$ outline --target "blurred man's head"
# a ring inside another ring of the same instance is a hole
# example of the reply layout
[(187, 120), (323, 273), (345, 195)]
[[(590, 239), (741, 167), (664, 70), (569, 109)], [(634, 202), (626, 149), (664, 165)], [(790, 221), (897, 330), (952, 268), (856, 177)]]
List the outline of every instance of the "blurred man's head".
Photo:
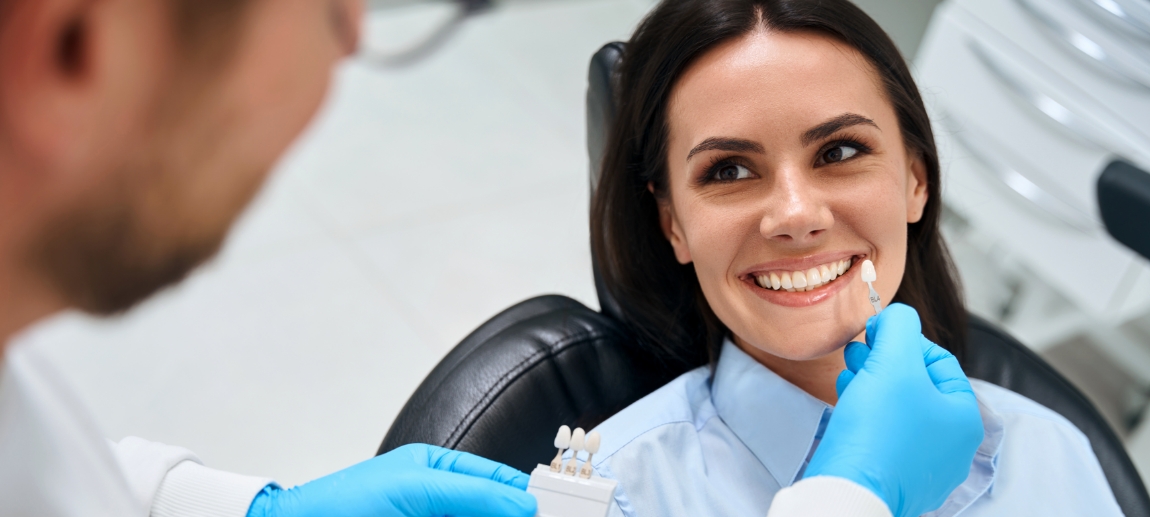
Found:
[(0, 291), (45, 299), (28, 301), (58, 308), (71, 306), (98, 313), (116, 313), (179, 278), (217, 251), (228, 229), (261, 184), (271, 166), (312, 117), (327, 89), (331, 65), (355, 48), (362, 0), (0, 0)]

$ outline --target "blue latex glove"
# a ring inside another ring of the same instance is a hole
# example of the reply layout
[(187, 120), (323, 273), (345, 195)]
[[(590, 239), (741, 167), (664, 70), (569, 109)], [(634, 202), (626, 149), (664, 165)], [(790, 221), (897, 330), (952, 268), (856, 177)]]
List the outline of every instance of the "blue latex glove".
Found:
[(450, 515), (470, 517), (534, 517), (537, 509), (535, 498), (525, 492), (529, 477), (516, 469), (473, 455), (428, 445), (417, 444), (405, 446), (317, 480), (286, 490), (272, 486), (257, 495), (248, 512), (248, 517), (427, 517)]
[(848, 369), (841, 373), (836, 386), (840, 397), (821, 442), (803, 477), (836, 476), (856, 482), (879, 496), (897, 517), (917, 516), (939, 508), (952, 491), (967, 478), (975, 454), (983, 438), (983, 426), (975, 395), (956, 358), (922, 336), (919, 316), (913, 308), (902, 304), (892, 304), (867, 322), (866, 343), (849, 343), (844, 352)]

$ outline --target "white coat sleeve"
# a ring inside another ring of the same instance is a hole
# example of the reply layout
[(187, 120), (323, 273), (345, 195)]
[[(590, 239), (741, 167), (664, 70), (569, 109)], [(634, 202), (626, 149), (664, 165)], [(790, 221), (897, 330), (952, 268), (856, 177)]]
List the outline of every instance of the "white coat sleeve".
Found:
[(112, 450), (127, 480), (132, 493), (140, 507), (149, 509), (149, 517), (175, 517), (186, 516), (209, 517), (245, 517), (252, 500), (263, 488), (275, 482), (269, 479), (229, 473), (208, 468), (190, 451), (183, 448), (156, 443), (129, 436), (118, 443), (111, 443)]
[(815, 476), (800, 481), (778, 492), (773, 500), (767, 517), (893, 517), (886, 504), (874, 493), (858, 484), (843, 478), (827, 476)]

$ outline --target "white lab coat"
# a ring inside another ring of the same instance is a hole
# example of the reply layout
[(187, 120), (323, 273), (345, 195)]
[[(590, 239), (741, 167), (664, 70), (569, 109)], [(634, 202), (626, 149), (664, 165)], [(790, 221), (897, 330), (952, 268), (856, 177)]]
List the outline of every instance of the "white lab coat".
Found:
[[(8, 346), (0, 373), (0, 517), (168, 517), (187, 516), (208, 517), (245, 517), (252, 498), (272, 481), (266, 478), (237, 475), (207, 468), (188, 450), (129, 437), (116, 444), (105, 440), (62, 376), (54, 370), (45, 358), (24, 346)], [(815, 477), (778, 492), (768, 517), (891, 517), (884, 503), (869, 491), (844, 479)]]

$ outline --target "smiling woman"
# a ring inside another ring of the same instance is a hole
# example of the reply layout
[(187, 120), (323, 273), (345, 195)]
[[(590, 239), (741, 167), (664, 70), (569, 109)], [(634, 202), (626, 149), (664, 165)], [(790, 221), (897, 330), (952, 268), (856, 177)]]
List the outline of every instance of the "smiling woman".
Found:
[[(834, 382), (844, 367), (843, 346), (861, 339), (868, 317), (874, 314), (867, 284), (858, 279), (864, 259), (874, 263), (880, 299), (908, 304), (920, 313), (924, 335), (961, 357), (966, 319), (959, 284), (940, 232), (940, 169), (929, 119), (914, 81), (896, 47), (881, 29), (849, 0), (664, 0), (641, 24), (623, 54), (618, 77), (618, 114), (611, 132), (592, 209), (592, 244), (607, 290), (616, 298), (639, 344), (671, 366), (700, 366), (606, 421), (600, 428), (605, 444), (594, 462), (601, 475), (619, 480), (614, 515), (764, 515), (775, 492), (801, 478), (838, 400)], [(990, 384), (972, 381), (982, 409), (985, 438), (966, 479), (935, 515), (1120, 514), (1086, 438), (1070, 423), (1036, 403)]]
[[(775, 268), (809, 268), (867, 254), (861, 229), (815, 193), (826, 191), (839, 194), (855, 213), (870, 212), (869, 221), (903, 204), (908, 211), (898, 224), (904, 241), (871, 257), (886, 280), (882, 299), (905, 303), (920, 311), (925, 335), (962, 359), (966, 316), (956, 275), (938, 229), (941, 211), (938, 157), (930, 124), (915, 84), (900, 54), (880, 28), (849, 2), (834, 2), (835, 8), (815, 9), (810, 2), (690, 2), (654, 11), (629, 43), (619, 79), (620, 109), (607, 146), (600, 186), (592, 205), (592, 245), (608, 289), (621, 303), (641, 342), (669, 364), (694, 366), (714, 361), (734, 319), (723, 317), (723, 310), (749, 309), (714, 291), (720, 283), (707, 282), (707, 274), (721, 274), (689, 254), (686, 238), (693, 237), (697, 250), (710, 246), (699, 240), (714, 233), (690, 235), (680, 223), (681, 211), (709, 209), (691, 200), (708, 200), (715, 217), (728, 218), (758, 202), (776, 207), (758, 231), (779, 233), (745, 241), (738, 260), (755, 257), (808, 258), (791, 264), (768, 264)], [(803, 313), (821, 327), (814, 341), (841, 344), (862, 330), (864, 303), (849, 317), (834, 303)], [(917, 188), (912, 199), (891, 190), (897, 183)], [(785, 304), (801, 303), (802, 295), (775, 297)], [(711, 226), (720, 220), (693, 216), (689, 221)], [(841, 257), (814, 256), (832, 249), (836, 252), (858, 251)], [(734, 219), (723, 219), (724, 231), (735, 231)], [(778, 322), (777, 314), (767, 311), (760, 319)], [(841, 189), (853, 180), (860, 189)], [(723, 183), (746, 179), (744, 186)]]

